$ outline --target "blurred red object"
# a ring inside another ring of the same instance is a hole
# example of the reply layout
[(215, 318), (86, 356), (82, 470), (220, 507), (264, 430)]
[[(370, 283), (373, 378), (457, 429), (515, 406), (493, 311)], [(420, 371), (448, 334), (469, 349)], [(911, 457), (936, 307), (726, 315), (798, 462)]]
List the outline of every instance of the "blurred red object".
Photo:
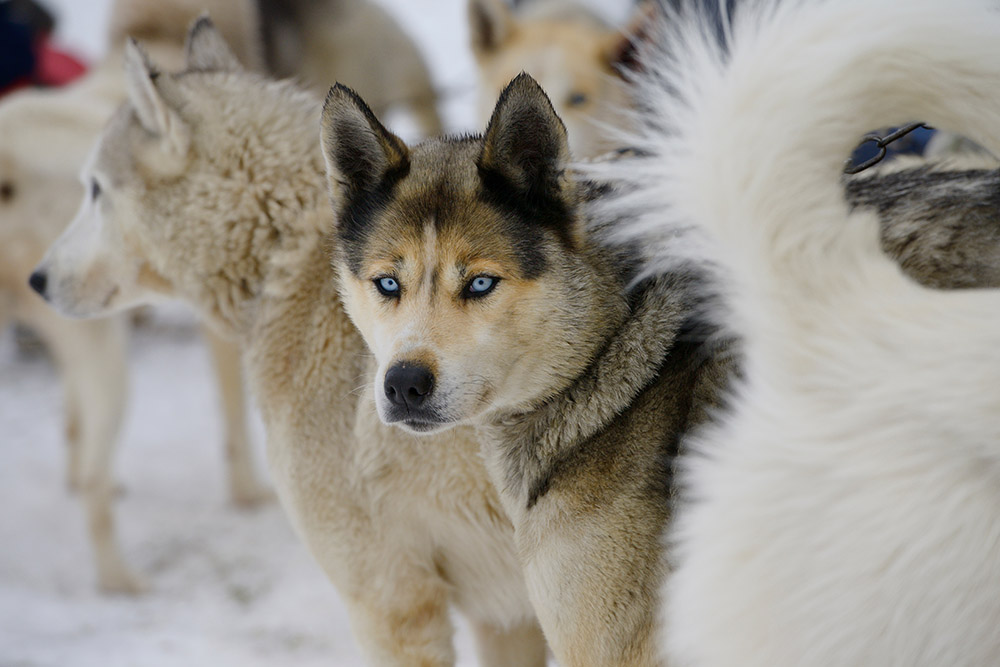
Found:
[(35, 52), (35, 69), (30, 76), (23, 78), (0, 90), (0, 97), (19, 89), (33, 86), (54, 87), (65, 85), (82, 76), (89, 69), (81, 60), (74, 56), (53, 46), (50, 40), (47, 36), (37, 40)]
[(59, 86), (64, 85), (83, 75), (87, 70), (87, 66), (73, 55), (53, 47), (47, 38), (43, 38), (38, 46), (37, 57), (37, 64), (34, 79), (35, 85), (50, 86)]

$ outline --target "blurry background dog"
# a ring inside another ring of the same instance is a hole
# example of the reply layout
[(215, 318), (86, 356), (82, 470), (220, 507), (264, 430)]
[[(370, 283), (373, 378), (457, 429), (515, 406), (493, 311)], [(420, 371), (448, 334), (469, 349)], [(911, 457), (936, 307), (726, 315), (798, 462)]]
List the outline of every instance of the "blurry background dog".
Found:
[(271, 72), (280, 77), (296, 76), (325, 92), (333, 83), (340, 82), (356, 89), (369, 100), (373, 109), (381, 115), (395, 108), (403, 107), (412, 113), (423, 136), (435, 136), (444, 129), (437, 106), (437, 93), (422, 54), (407, 34), (387, 11), (371, 0), (258, 0), (261, 11), (266, 61)]
[(487, 122), (500, 92), (521, 71), (527, 72), (543, 87), (567, 129), (572, 155), (576, 158), (589, 158), (619, 147), (621, 143), (616, 133), (628, 128), (627, 110), (632, 106), (623, 79), (639, 65), (636, 61), (637, 48), (655, 11), (655, 2), (639, 2), (625, 26), (613, 27), (606, 18), (585, 4), (568, 0), (530, 0), (520, 3), (516, 9), (505, 0), (468, 0), (471, 46), (476, 58), (479, 80), (478, 106), (481, 123)]
[[(63, 372), (65, 392), (65, 430), (68, 450), (67, 483), (83, 495), (96, 559), (98, 586), (108, 592), (138, 592), (141, 582), (129, 569), (118, 546), (111, 506), (114, 492), (112, 457), (125, 406), (127, 378), (127, 326), (122, 316), (88, 322), (68, 320), (55, 314), (32, 293), (24, 276), (71, 219), (82, 192), (77, 175), (97, 134), (126, 93), (121, 81), (122, 49), (127, 34), (144, 35), (151, 49), (173, 67), (181, 63), (186, 26), (207, 7), (215, 11), (243, 58), (252, 65), (259, 65), (256, 10), (251, 2), (118, 0), (114, 7), (106, 58), (83, 78), (63, 89), (39, 91), (24, 90), (0, 102), (0, 327), (9, 320), (29, 327), (43, 339)], [(256, 475), (249, 445), (239, 358), (235, 347), (205, 329), (215, 357), (226, 422), (225, 435), (231, 497), (239, 505), (252, 505), (270, 496)]]

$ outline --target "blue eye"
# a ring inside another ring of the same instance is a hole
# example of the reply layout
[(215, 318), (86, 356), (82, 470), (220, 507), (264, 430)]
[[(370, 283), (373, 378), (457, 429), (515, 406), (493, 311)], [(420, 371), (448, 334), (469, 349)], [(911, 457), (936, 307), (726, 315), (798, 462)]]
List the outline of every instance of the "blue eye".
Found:
[(380, 277), (382, 278), (377, 278), (373, 281), (381, 294), (394, 297), (399, 295), (400, 287), (398, 282), (395, 278), (389, 277)]
[(465, 296), (470, 297), (479, 297), (484, 296), (493, 290), (498, 283), (500, 279), (491, 276), (483, 275), (474, 277), (466, 286), (465, 291)]

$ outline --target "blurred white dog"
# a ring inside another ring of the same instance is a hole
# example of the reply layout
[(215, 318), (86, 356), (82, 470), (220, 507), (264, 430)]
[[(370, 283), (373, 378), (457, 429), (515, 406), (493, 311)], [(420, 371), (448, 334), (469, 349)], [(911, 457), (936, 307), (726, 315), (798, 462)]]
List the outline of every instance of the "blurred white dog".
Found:
[[(126, 95), (121, 73), (124, 66), (123, 49), (127, 35), (142, 36), (156, 55), (173, 66), (182, 66), (184, 41), (188, 26), (202, 12), (209, 9), (240, 54), (250, 64), (259, 65), (257, 16), (253, 0), (117, 0), (113, 6), (108, 56), (79, 81), (59, 90), (23, 90), (0, 103), (0, 326), (11, 321), (22, 323), (41, 336), (61, 369), (64, 382), (69, 485), (83, 494), (97, 565), (98, 584), (103, 591), (135, 593), (142, 588), (141, 580), (129, 570), (118, 546), (112, 512), (113, 489), (112, 458), (124, 408), (127, 388), (127, 325), (121, 316), (89, 321), (68, 320), (53, 311), (27, 286), (29, 273), (72, 218), (82, 194), (78, 173), (99, 131)], [(247, 430), (238, 348), (206, 330), (213, 352), (224, 407), (230, 494), (238, 505), (252, 505), (271, 496), (255, 472)]]
[[(740, 2), (723, 46), (713, 26), (685, 15), (675, 16), (656, 41), (663, 46), (640, 90), (647, 121), (643, 144), (652, 154), (619, 167), (635, 190), (618, 204), (618, 214), (640, 212), (637, 232), (663, 240), (660, 267), (692, 257), (719, 263), (727, 324), (741, 338), (744, 373), (718, 426), (691, 443), (684, 478), (687, 503), (678, 511), (676, 569), (666, 592), (667, 644), (673, 665), (790, 667), (990, 665), (1000, 657), (1000, 391), (1000, 291), (979, 289), (940, 291), (916, 285), (880, 249), (878, 220), (870, 208), (850, 210), (843, 194), (842, 169), (846, 157), (865, 130), (919, 120), (965, 135), (1000, 155), (1000, 11), (992, 0), (909, 0), (763, 1)], [(706, 243), (676, 246), (678, 226), (704, 231)], [(951, 202), (965, 202), (969, 190), (954, 183)]]

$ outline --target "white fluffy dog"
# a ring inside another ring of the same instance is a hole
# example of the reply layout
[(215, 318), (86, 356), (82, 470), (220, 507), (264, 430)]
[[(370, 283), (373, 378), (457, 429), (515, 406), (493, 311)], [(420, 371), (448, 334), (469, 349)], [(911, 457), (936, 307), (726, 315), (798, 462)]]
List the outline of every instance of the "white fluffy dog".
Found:
[[(1000, 155), (1000, 6), (991, 0), (854, 0), (741, 2), (721, 46), (713, 26), (690, 15), (674, 16), (658, 42), (666, 45), (640, 85), (647, 113), (642, 143), (653, 155), (610, 167), (633, 187), (614, 212), (640, 215), (634, 233), (660, 240), (660, 269), (692, 257), (718, 263), (726, 324), (740, 336), (743, 373), (716, 428), (691, 440), (683, 477), (685, 497), (672, 533), (676, 569), (664, 594), (666, 641), (671, 665), (788, 667), (991, 665), (1000, 660), (1000, 292), (991, 290), (936, 291), (918, 286), (880, 251), (877, 217), (870, 212), (849, 212), (840, 178), (844, 161), (864, 131), (917, 119), (965, 135)], [(676, 245), (678, 227), (702, 231), (705, 243)]]

